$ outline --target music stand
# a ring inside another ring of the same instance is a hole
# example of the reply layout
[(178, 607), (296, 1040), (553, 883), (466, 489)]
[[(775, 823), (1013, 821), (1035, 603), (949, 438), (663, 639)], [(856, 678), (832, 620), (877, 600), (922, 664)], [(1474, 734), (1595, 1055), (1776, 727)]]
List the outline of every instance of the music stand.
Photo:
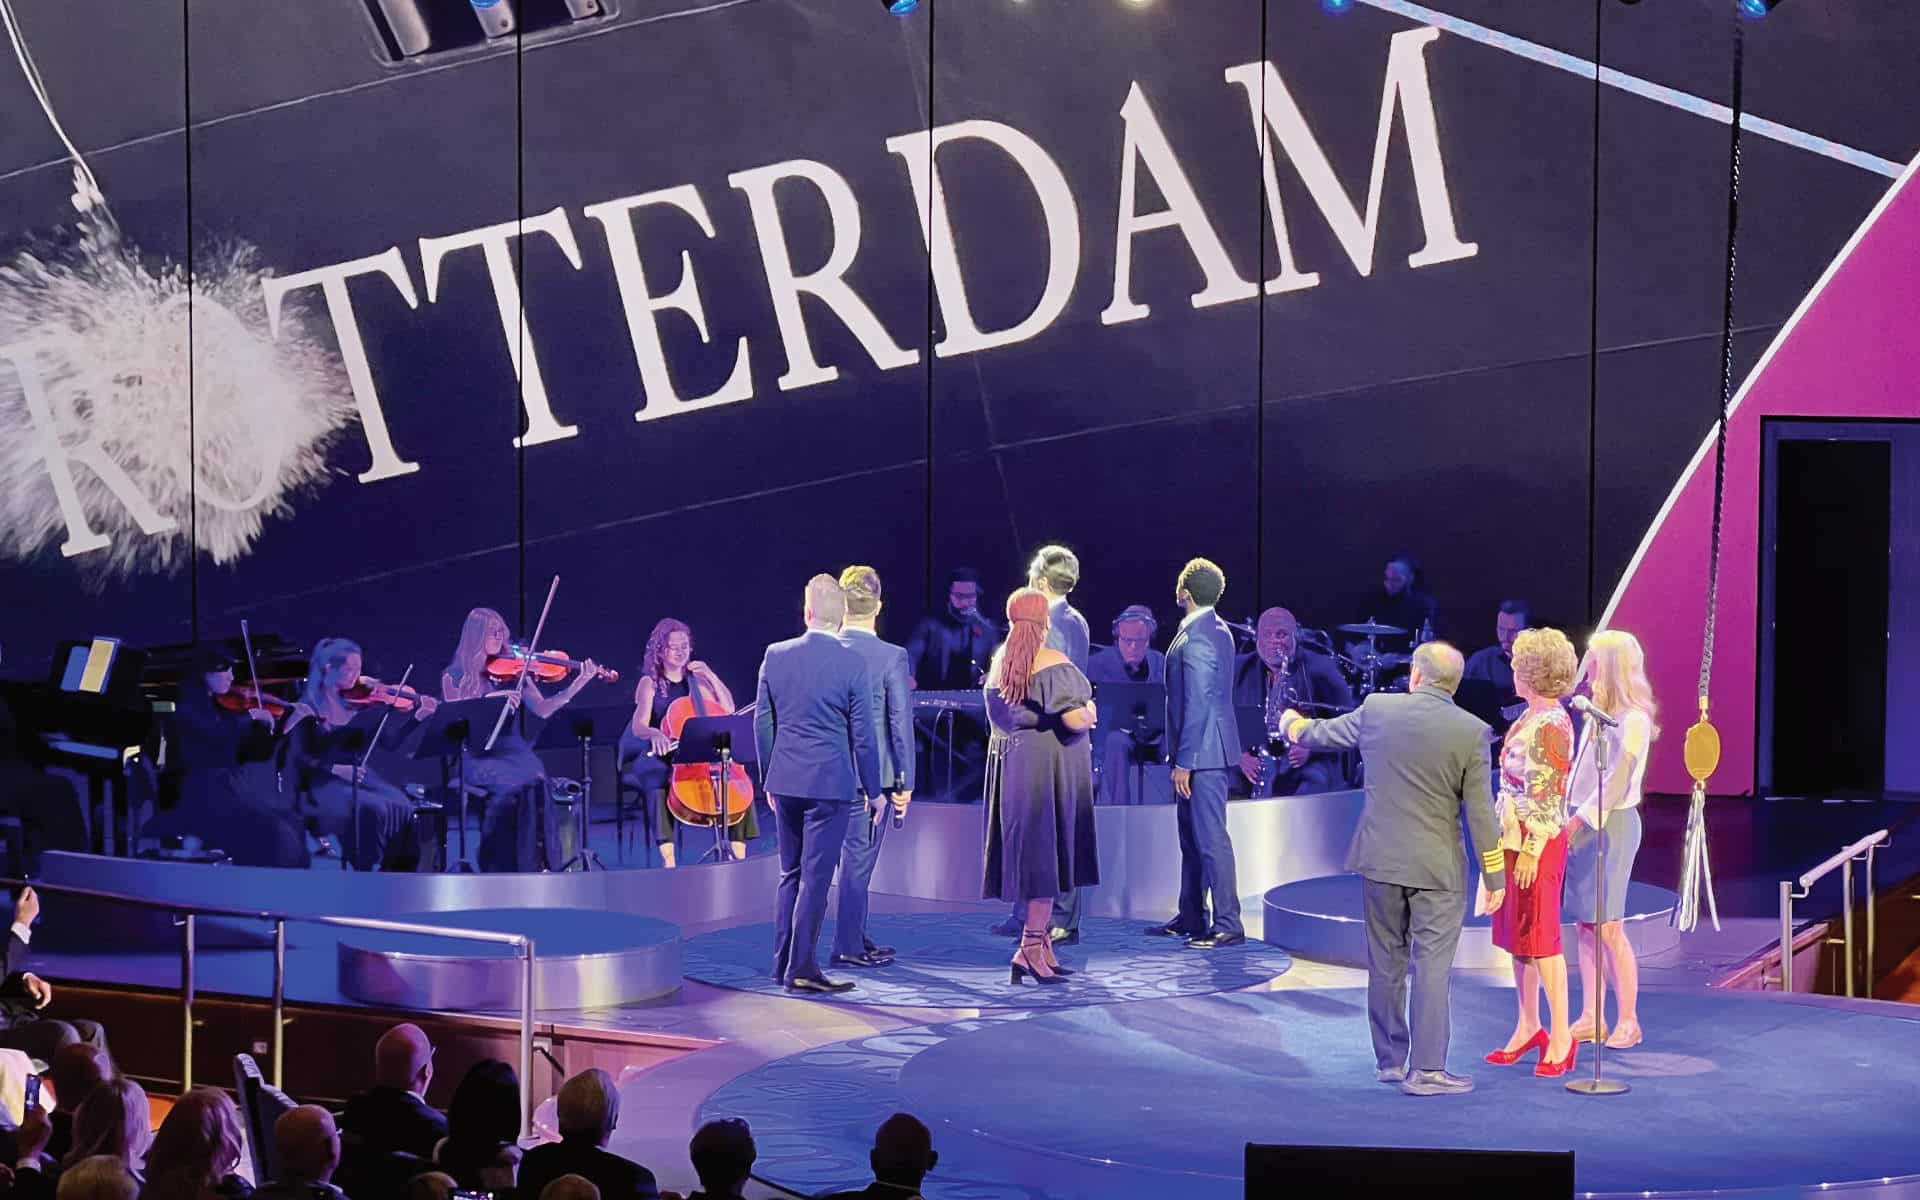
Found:
[[(706, 765), (713, 776), (719, 799), (719, 812), (714, 822), (715, 844), (697, 860), (704, 863), (710, 857), (722, 863), (731, 859), (726, 815), (731, 765), (758, 765), (753, 714), (743, 713), (690, 718), (682, 727), (674, 761), (675, 766)], [(743, 748), (744, 754), (735, 754), (735, 747)]]
[(547, 720), (533, 744), (535, 750), (563, 749), (577, 744), (580, 757), (581, 810), (578, 821), (579, 843), (575, 853), (558, 869), (563, 872), (577, 868), (582, 871), (608, 869), (590, 846), (592, 788), (591, 747), (604, 740), (616, 740), (632, 718), (630, 706), (564, 709)]
[(470, 748), (477, 752), (482, 749), (500, 717), (500, 711), (508, 702), (507, 696), (487, 696), (469, 700), (442, 703), (428, 719), (412, 753), (415, 758), (435, 757), (444, 762), (448, 755), (453, 755), (455, 785), (458, 795), (459, 846), (458, 859), (451, 870), (457, 873), (474, 873), (477, 869), (468, 857), (467, 836), (468, 797), (465, 773), (465, 758)]
[(1094, 697), (1098, 706), (1106, 710), (1101, 715), (1101, 722), (1112, 732), (1126, 732), (1133, 741), (1134, 751), (1130, 756), (1130, 768), (1134, 777), (1132, 795), (1137, 803), (1144, 795), (1145, 748), (1165, 734), (1167, 704), (1165, 684), (1124, 681), (1102, 681), (1094, 684)]

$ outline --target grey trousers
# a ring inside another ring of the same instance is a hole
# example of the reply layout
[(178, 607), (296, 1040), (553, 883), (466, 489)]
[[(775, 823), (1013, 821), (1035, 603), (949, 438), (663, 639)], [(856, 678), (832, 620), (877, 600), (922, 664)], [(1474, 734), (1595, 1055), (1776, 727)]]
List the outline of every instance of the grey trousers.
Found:
[(1420, 889), (1366, 879), (1363, 883), (1369, 970), (1368, 1001), (1370, 1026), (1377, 1067), (1385, 1069), (1405, 1067), (1412, 1071), (1446, 1070), (1450, 1030), (1449, 977), (1466, 909), (1466, 892)]

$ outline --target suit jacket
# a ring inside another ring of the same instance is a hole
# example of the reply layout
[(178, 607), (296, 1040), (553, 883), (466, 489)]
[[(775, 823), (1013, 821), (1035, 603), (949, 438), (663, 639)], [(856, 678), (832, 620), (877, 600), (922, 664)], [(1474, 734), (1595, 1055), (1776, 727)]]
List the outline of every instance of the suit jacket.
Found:
[(1234, 640), (1223, 620), (1209, 607), (1183, 626), (1173, 639), (1166, 654), (1167, 718), (1166, 758), (1173, 767), (1188, 769), (1221, 769), (1235, 764), (1241, 752), (1233, 700)]
[(1455, 705), (1449, 692), (1425, 685), (1407, 694), (1373, 693), (1356, 711), (1328, 720), (1303, 722), (1293, 732), (1294, 740), (1318, 749), (1358, 749), (1365, 764), (1365, 807), (1345, 866), (1368, 880), (1414, 888), (1450, 892), (1463, 891), (1467, 876), (1461, 824), (1469, 831), (1488, 890), (1504, 887), (1504, 863), (1493, 818), (1486, 723)]
[(1153, 684), (1164, 684), (1166, 679), (1166, 656), (1157, 650), (1148, 649), (1144, 663), (1146, 670), (1144, 678), (1136, 680), (1129, 675), (1119, 650), (1114, 647), (1109, 647), (1091, 655), (1085, 674), (1092, 683), (1112, 682), (1116, 683), (1137, 682)]
[(37, 1019), (38, 1011), (24, 984), (23, 976), (27, 967), (28, 947), (9, 927), (4, 954), (4, 975), (0, 977), (0, 1028), (10, 1028)]
[(843, 630), (842, 640), (857, 652), (865, 663), (881, 788), (911, 793), (914, 786), (915, 754), (909, 665), (906, 651), (863, 629)]
[(766, 791), (778, 796), (852, 801), (857, 789), (876, 797), (882, 790), (865, 659), (832, 632), (811, 629), (802, 636), (768, 646), (759, 673), (755, 718), (756, 743)]
[(1049, 609), (1049, 628), (1044, 645), (1063, 653), (1084, 675), (1088, 670), (1091, 643), (1089, 627), (1083, 615), (1073, 608), (1064, 596), (1051, 602)]
[(567, 1174), (581, 1175), (596, 1186), (602, 1200), (659, 1200), (655, 1176), (645, 1167), (595, 1146), (563, 1141), (540, 1145), (528, 1151), (522, 1161), (515, 1188), (516, 1195), (533, 1198), (555, 1179)]
[(431, 1160), (438, 1142), (448, 1135), (448, 1121), (445, 1115), (411, 1092), (399, 1087), (377, 1086), (349, 1100), (338, 1121), (340, 1131), (354, 1135), (367, 1150), (380, 1154), (400, 1152)]

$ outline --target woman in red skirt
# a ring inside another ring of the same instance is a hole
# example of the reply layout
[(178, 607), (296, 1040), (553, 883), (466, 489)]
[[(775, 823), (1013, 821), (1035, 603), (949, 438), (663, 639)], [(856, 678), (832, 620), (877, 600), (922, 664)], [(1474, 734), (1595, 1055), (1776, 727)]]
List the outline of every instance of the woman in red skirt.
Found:
[[(1492, 922), (1493, 941), (1512, 955), (1518, 1014), (1515, 1030), (1505, 1047), (1486, 1056), (1489, 1063), (1508, 1066), (1536, 1049), (1541, 1051), (1535, 1075), (1556, 1076), (1572, 1071), (1577, 1050), (1568, 1025), (1568, 975), (1561, 942), (1561, 899), (1567, 849), (1567, 794), (1573, 744), (1572, 723), (1558, 700), (1571, 688), (1578, 662), (1569, 640), (1557, 629), (1533, 629), (1522, 632), (1513, 644), (1512, 661), (1516, 694), (1527, 703), (1527, 712), (1512, 725), (1503, 744), (1496, 810), (1510, 891)], [(1551, 1029), (1541, 1027), (1538, 1009), (1539, 989), (1545, 983)]]

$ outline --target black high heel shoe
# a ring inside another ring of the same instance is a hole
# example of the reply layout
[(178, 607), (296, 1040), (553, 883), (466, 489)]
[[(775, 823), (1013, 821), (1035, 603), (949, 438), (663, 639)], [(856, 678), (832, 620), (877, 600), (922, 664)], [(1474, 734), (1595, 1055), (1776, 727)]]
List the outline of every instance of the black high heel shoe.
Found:
[(1039, 985), (1065, 984), (1065, 976), (1053, 973), (1043, 974), (1033, 968), (1027, 949), (1029, 945), (1044, 945), (1046, 934), (1035, 935), (1023, 932), (1017, 961), (1010, 963), (1010, 986), (1019, 985), (1024, 977), (1031, 977)]

